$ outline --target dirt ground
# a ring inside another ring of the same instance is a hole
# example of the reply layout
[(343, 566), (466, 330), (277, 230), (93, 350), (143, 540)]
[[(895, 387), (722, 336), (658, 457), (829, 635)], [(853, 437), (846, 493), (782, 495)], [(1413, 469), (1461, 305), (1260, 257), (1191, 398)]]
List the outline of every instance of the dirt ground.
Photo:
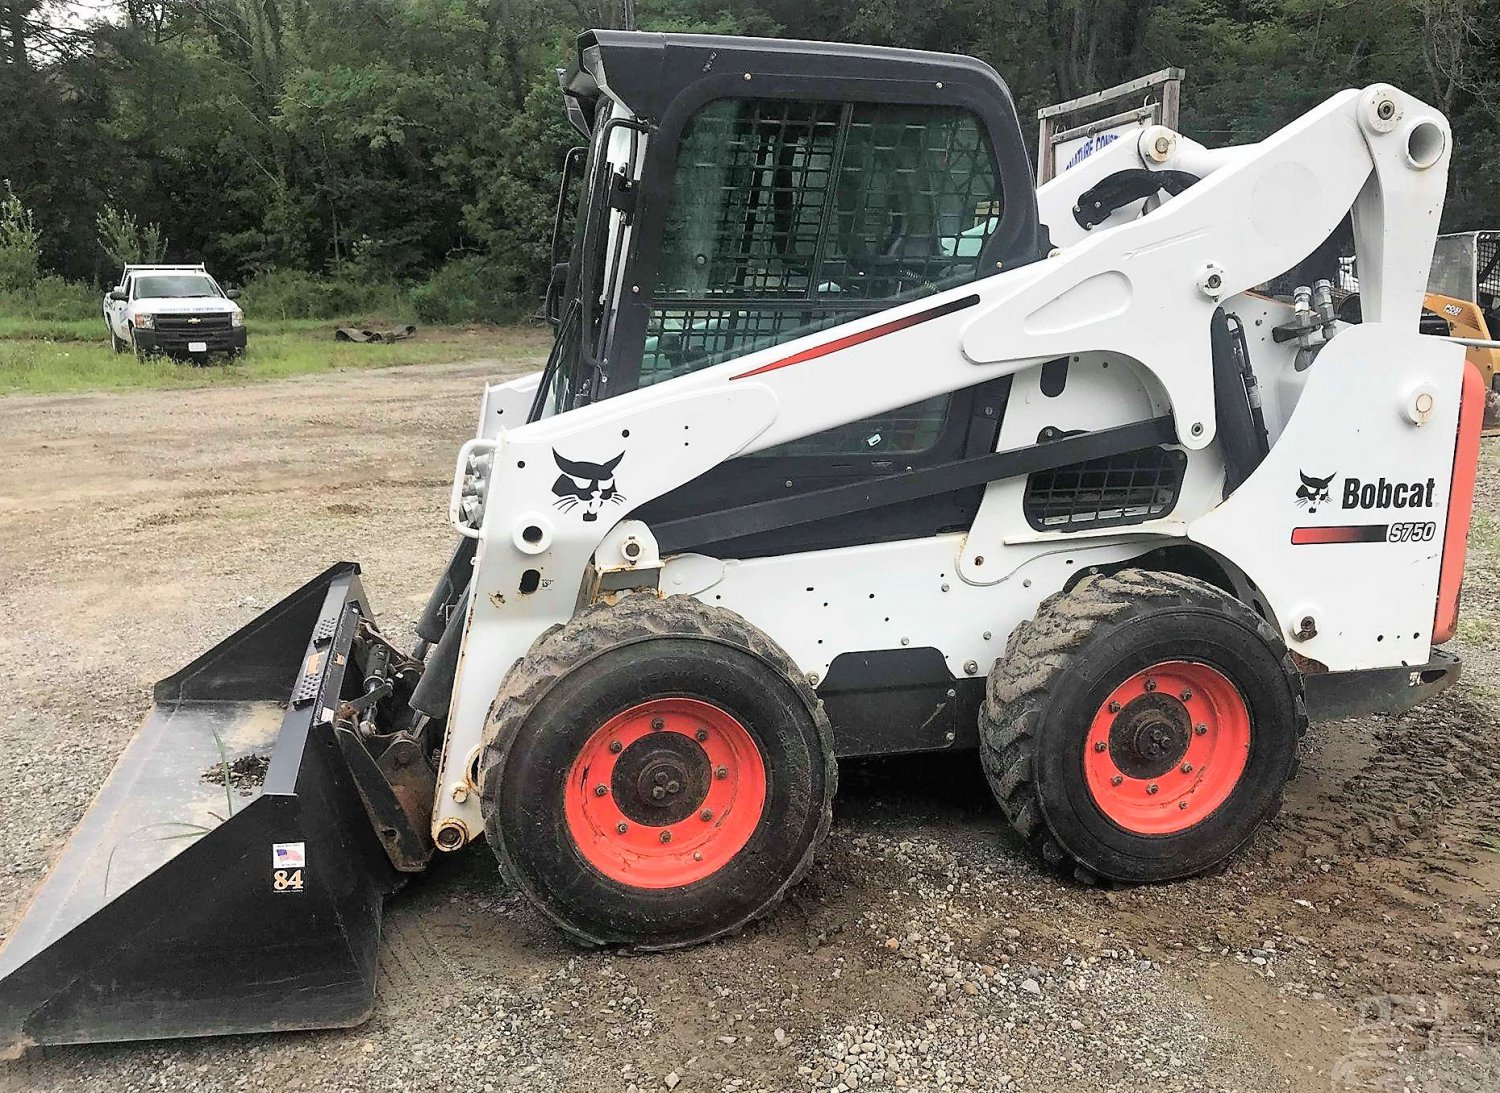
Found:
[[(811, 876), (771, 918), (738, 938), (683, 954), (643, 957), (575, 951), (500, 883), (484, 845), (444, 861), (388, 904), (375, 1017), (356, 1030), (38, 1051), (0, 1068), (0, 1090), (314, 1089), (646, 1090), (943, 1089), (1493, 1090), (1500, 1087), (1500, 1051), (1489, 1040), (1500, 1021), (1500, 659), (1488, 646), (1500, 618), (1500, 441), (1487, 444), (1460, 650), (1470, 663), (1458, 689), (1408, 715), (1318, 725), (1282, 816), (1219, 876), (1157, 888), (1099, 892), (1046, 876), (1007, 832), (970, 756), (845, 766), (833, 835)], [(420, 609), (451, 544), (444, 516), (454, 450), (471, 431), (482, 381), (536, 366), (517, 360), (324, 375), (247, 388), (0, 399), (0, 660), (9, 670), (0, 730), (0, 924), (12, 921), (147, 709), (151, 685), (335, 559), (357, 558), (386, 631), (402, 631)]]

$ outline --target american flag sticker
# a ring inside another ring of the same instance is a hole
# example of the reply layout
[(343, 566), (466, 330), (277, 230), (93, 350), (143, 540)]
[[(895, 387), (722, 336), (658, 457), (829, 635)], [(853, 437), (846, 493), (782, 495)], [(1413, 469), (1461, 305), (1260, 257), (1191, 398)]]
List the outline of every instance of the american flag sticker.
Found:
[(273, 844), (273, 869), (295, 869), (306, 868), (305, 842), (294, 842), (292, 843), (279, 843)]

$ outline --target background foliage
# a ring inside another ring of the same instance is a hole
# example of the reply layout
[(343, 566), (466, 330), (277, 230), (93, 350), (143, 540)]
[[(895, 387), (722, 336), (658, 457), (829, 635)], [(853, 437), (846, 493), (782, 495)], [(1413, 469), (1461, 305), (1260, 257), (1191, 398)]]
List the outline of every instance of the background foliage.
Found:
[[(340, 314), (396, 298), (426, 322), (512, 316), (533, 311), (545, 280), (550, 223), (563, 150), (575, 140), (564, 119), (553, 69), (568, 60), (573, 36), (587, 27), (619, 25), (624, 0), (128, 0), (91, 22), (64, 0), (0, 0), (0, 169), (22, 204), (0, 219), (0, 276), (32, 292), (44, 273), (101, 284), (112, 279), (122, 249), (165, 246), (171, 260), (206, 260), (225, 280), (254, 280), (249, 304), (288, 319)], [(1500, 0), (821, 0), (637, 0), (638, 27), (858, 41), (969, 53), (990, 62), (1011, 82), (1028, 133), (1037, 107), (1174, 63), (1187, 68), (1183, 129), (1208, 144), (1258, 139), (1337, 89), (1387, 79), (1441, 106), (1454, 122), (1457, 149), (1446, 230), (1500, 225)], [(35, 231), (33, 269), (16, 239)]]

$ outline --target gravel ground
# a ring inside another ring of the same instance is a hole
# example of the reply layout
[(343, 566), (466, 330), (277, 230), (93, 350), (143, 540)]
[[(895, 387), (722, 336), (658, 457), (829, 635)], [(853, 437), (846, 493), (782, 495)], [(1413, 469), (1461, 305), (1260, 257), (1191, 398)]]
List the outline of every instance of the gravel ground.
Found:
[[(500, 882), (482, 844), (445, 860), (389, 903), (375, 1016), (364, 1027), (343, 1031), (35, 1051), (0, 1068), (0, 1090), (515, 1090), (556, 1091), (759, 1090), (1492, 1090), (1500, 1087), (1500, 1053), (1488, 1040), (1500, 1019), (1500, 857), (1490, 847), (1500, 836), (1500, 661), (1490, 647), (1500, 621), (1500, 451), (1487, 445), (1460, 647), (1470, 664), (1462, 686), (1410, 715), (1318, 725), (1282, 816), (1220, 875), (1160, 888), (1106, 891), (1077, 888), (1043, 874), (1007, 832), (970, 755), (845, 765), (833, 836), (810, 877), (772, 917), (738, 938), (686, 953), (642, 957), (574, 950)], [(254, 388), (0, 400), (0, 660), (11, 667), (10, 700), (0, 722), (1, 923), (12, 922), (147, 708), (150, 685), (335, 559), (358, 558), (386, 630), (401, 630), (418, 612), (450, 545), (443, 515), (454, 450), (470, 431), (481, 381), (536, 366), (532, 359), (312, 377)]]

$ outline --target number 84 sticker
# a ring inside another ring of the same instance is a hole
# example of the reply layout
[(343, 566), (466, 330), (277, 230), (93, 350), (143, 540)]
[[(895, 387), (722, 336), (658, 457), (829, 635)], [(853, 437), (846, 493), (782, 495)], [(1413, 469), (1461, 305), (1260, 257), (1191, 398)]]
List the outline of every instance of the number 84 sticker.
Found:
[(274, 892), (301, 892), (304, 888), (304, 873), (306, 866), (305, 842), (273, 844), (273, 868), (272, 887)]

